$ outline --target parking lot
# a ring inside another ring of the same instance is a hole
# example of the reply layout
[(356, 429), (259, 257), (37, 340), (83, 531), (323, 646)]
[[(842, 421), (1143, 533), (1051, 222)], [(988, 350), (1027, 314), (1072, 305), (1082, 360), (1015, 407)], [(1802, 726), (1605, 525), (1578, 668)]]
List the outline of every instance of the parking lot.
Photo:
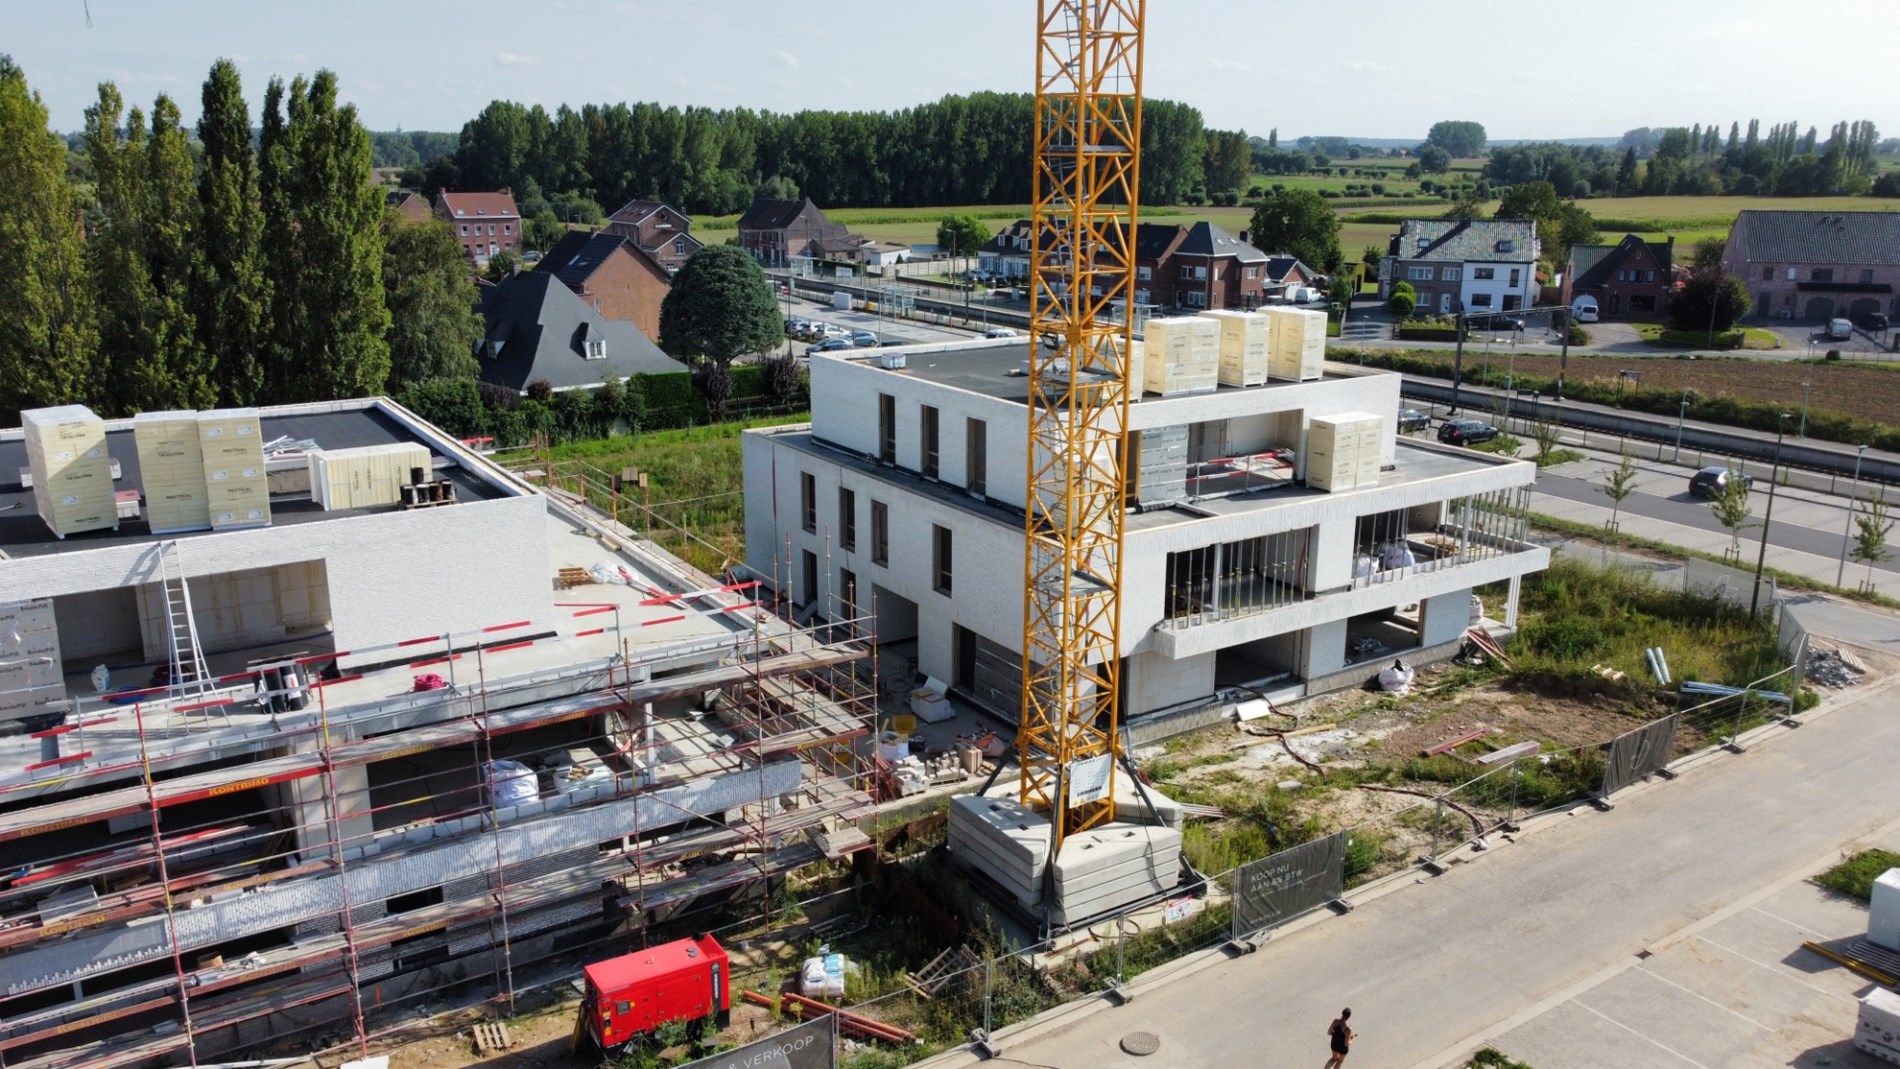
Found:
[(1752, 324), (1772, 331), (1781, 337), (1785, 354), (1803, 357), (1819, 357), (1832, 349), (1841, 352), (1844, 358), (1851, 356), (1864, 359), (1900, 359), (1892, 349), (1896, 335), (1890, 331), (1873, 333), (1854, 327), (1851, 338), (1835, 339), (1825, 336), (1825, 325), (1811, 322), (1789, 322), (1776, 320)]
[[(902, 319), (893, 319), (867, 312), (837, 310), (826, 304), (797, 297), (790, 302), (788, 315), (830, 323), (849, 331), (864, 330), (875, 334), (882, 343), (906, 344), (966, 340), (978, 336), (978, 332)], [(814, 341), (793, 341), (793, 352), (801, 356)], [(780, 303), (782, 313), (788, 305), (782, 297)]]

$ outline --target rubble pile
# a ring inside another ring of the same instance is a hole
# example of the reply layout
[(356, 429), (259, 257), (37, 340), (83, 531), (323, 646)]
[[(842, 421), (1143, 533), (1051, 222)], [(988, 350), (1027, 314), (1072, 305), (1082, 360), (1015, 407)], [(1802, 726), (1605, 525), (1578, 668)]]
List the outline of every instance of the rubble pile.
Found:
[(1837, 688), (1857, 685), (1869, 670), (1843, 648), (1819, 648), (1810, 652), (1805, 673), (1808, 680), (1819, 685)]

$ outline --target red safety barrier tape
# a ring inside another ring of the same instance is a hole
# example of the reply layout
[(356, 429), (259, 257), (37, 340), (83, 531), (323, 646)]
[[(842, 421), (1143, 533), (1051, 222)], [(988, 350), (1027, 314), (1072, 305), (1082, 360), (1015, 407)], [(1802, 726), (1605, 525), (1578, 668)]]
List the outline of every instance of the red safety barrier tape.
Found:
[(24, 766), (23, 771), (30, 772), (75, 761), (82, 761), (92, 755), (91, 750), (79, 753), (60, 757)]
[(589, 608), (572, 614), (574, 618), (579, 618), (616, 611), (619, 606), (611, 605)]
[(599, 635), (605, 632), (607, 628), (601, 627), (588, 630), (578, 631), (574, 633), (573, 637), (578, 638)]
[(683, 613), (681, 615), (659, 618), (642, 622), (641, 627), (654, 626), (683, 621), (687, 618)]
[(758, 607), (758, 603), (755, 601), (721, 607), (714, 611), (723, 612), (731, 612), (749, 609)]
[(346, 676), (342, 676), (334, 679), (321, 680), (309, 685), (312, 687), (322, 687), (342, 683), (350, 682), (362, 679), (363, 675), (359, 673)]
[(431, 666), (461, 659), (462, 654), (449, 655), (410, 662), (408, 668), (418, 668)]
[(444, 635), (436, 635), (423, 638), (417, 638), (399, 641), (394, 646), (398, 648), (426, 644), (434, 642), (439, 642), (444, 639)]
[(523, 641), (490, 647), (485, 651), (490, 654), (520, 649), (534, 645), (534, 640)]
[(481, 629), (481, 633), (487, 634), (507, 630), (516, 629), (532, 625), (532, 620), (521, 620), (504, 624), (488, 626)]

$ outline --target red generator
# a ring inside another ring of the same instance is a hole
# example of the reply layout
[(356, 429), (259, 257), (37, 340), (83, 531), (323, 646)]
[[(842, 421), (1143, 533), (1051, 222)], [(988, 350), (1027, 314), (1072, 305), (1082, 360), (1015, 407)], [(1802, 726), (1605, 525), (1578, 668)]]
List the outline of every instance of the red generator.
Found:
[(583, 1027), (603, 1051), (617, 1051), (673, 1021), (700, 1023), (713, 1016), (721, 1028), (729, 1022), (730, 1003), (728, 954), (709, 934), (678, 940), (584, 966), (585, 998), (583, 1005)]

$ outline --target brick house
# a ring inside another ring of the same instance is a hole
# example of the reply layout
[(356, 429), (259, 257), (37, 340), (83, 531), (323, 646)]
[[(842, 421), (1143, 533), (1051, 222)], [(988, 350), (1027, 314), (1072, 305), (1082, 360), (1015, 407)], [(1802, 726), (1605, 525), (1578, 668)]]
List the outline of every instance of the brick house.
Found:
[(521, 216), (512, 194), (507, 192), (453, 193), (442, 190), (435, 200), (435, 214), (450, 223), (468, 256), (478, 266), (503, 250), (519, 256), (521, 249)]
[(1508, 311), (1533, 305), (1537, 290), (1536, 267), (1540, 250), (1534, 222), (1518, 220), (1405, 220), (1389, 245), (1388, 254), (1379, 261), (1380, 300), (1387, 300), (1398, 281), (1409, 281), (1418, 295), (1417, 313), (1443, 315), (1467, 312)]
[(571, 231), (545, 253), (534, 270), (552, 274), (605, 319), (631, 322), (651, 340), (659, 338), (661, 305), (671, 286), (671, 274), (632, 240), (616, 233)]
[(1664, 298), (1673, 285), (1673, 236), (1662, 243), (1649, 242), (1632, 233), (1615, 245), (1573, 245), (1561, 288), (1561, 304), (1570, 305), (1581, 295), (1594, 296), (1601, 319), (1653, 320), (1662, 314)]
[(386, 206), (395, 210), (408, 220), (418, 221), (430, 218), (433, 213), (428, 200), (420, 193), (410, 190), (390, 190), (386, 194)]
[(1872, 311), (1900, 317), (1900, 212), (1745, 210), (1738, 214), (1725, 245), (1723, 269), (1744, 281), (1750, 291), (1754, 316), (1821, 321), (1836, 317), (1855, 318)]
[[(1271, 289), (1267, 282), (1270, 257), (1241, 238), (1204, 222), (1188, 227), (1177, 224), (1138, 224), (1134, 252), (1136, 271), (1135, 304), (1159, 309), (1254, 308), (1264, 302)], [(1021, 219), (1005, 227), (978, 251), (979, 269), (1001, 279), (1018, 280), (1027, 278), (1032, 251), (1032, 220)]]
[(650, 258), (670, 274), (677, 271), (681, 265), (702, 247), (702, 243), (690, 234), (691, 218), (663, 203), (645, 200), (633, 200), (613, 213), (603, 228), (606, 232), (623, 236), (631, 241)]
[(740, 245), (757, 260), (769, 266), (783, 266), (793, 257), (848, 259), (855, 257), (862, 240), (848, 233), (844, 225), (830, 222), (810, 197), (795, 200), (758, 197), (739, 220), (737, 226)]
[(557, 391), (598, 388), (608, 380), (644, 373), (668, 373), (684, 370), (684, 365), (670, 358), (630, 322), (605, 317), (551, 272), (535, 271), (519, 272), (501, 283), (481, 290), (479, 309), (486, 327), (478, 349), (478, 378), (483, 384), (519, 394), (540, 380)]

